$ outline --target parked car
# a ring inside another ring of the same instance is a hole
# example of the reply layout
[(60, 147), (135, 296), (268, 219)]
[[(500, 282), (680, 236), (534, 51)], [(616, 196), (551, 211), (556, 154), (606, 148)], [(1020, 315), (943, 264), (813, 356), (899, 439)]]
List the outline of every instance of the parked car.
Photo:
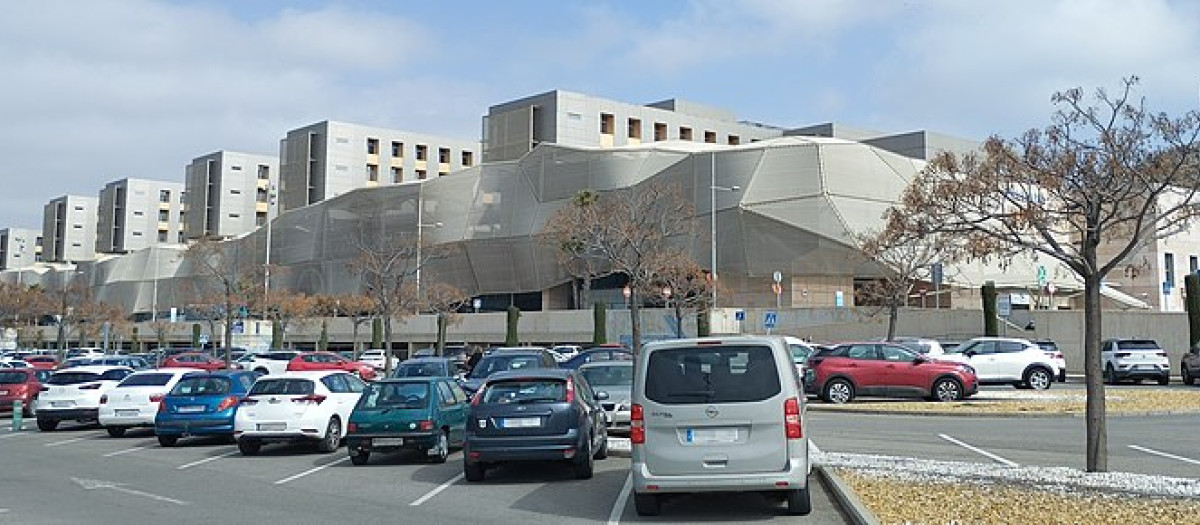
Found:
[(553, 353), (555, 358), (561, 363), (577, 355), (583, 348), (579, 345), (556, 345), (549, 348), (549, 350)]
[(166, 368), (186, 368), (213, 371), (225, 368), (225, 363), (223, 359), (219, 359), (207, 353), (193, 352), (187, 352), (170, 356), (163, 360), (161, 367)]
[(32, 355), (24, 358), (25, 362), (29, 363), (31, 367), (44, 370), (53, 370), (57, 368), (59, 364), (57, 357), (49, 355)]
[(1030, 341), (1042, 349), (1047, 355), (1058, 369), (1057, 382), (1066, 382), (1066, 361), (1064, 355), (1054, 341), (1046, 339), (1044, 339)]
[(122, 437), (129, 428), (138, 427), (153, 427), (160, 403), (179, 380), (187, 374), (197, 372), (194, 368), (161, 368), (156, 370), (140, 371), (130, 374), (114, 387), (100, 397), (98, 421), (111, 437)]
[(969, 364), (976, 372), (980, 384), (1011, 384), (1017, 388), (1048, 389), (1058, 375), (1058, 370), (1053, 362), (1040, 347), (1025, 339), (993, 337), (979, 337), (968, 340), (937, 358)]
[(741, 336), (725, 338), (676, 339), (649, 343), (643, 347), (637, 361), (634, 377), (631, 438), (632, 448), (632, 489), (635, 509), (639, 515), (658, 515), (662, 497), (673, 494), (726, 491), (760, 491), (785, 496), (790, 514), (809, 514), (811, 510), (808, 441), (805, 431), (805, 399), (790, 351), (781, 337)]
[(1197, 378), (1200, 378), (1200, 347), (1193, 347), (1181, 357), (1180, 372), (1182, 382), (1187, 385), (1191, 385), (1195, 384)]
[(1166, 352), (1156, 341), (1149, 339), (1108, 339), (1103, 342), (1101, 348), (1101, 360), (1106, 384), (1114, 384), (1123, 380), (1132, 380), (1139, 382), (1144, 379), (1156, 380), (1162, 386), (1170, 383), (1170, 364)]
[(302, 353), (292, 358), (287, 365), (286, 371), (322, 371), (333, 370), (349, 372), (354, 374), (365, 380), (373, 380), (378, 374), (373, 366), (361, 362), (348, 360), (333, 352), (317, 352)]
[(74, 368), (81, 366), (121, 366), (130, 368), (136, 371), (143, 370), (148, 370), (154, 368), (150, 363), (140, 357), (126, 356), (109, 355), (97, 357), (78, 357), (67, 359), (60, 365), (60, 369)]
[(808, 391), (815, 378), (813, 371), (807, 362), (816, 352), (816, 348), (803, 340), (795, 337), (785, 336), (783, 338), (791, 353), (793, 362), (797, 372), (801, 377), (806, 391)]
[(419, 357), (406, 360), (395, 367), (392, 374), (392, 378), (421, 377), (445, 377), (454, 378), (462, 376), (456, 359), (445, 357)]
[(898, 336), (892, 338), (891, 342), (897, 343), (907, 347), (916, 352), (933, 356), (937, 356), (946, 352), (940, 342), (934, 339), (908, 336)]
[(829, 403), (846, 403), (859, 396), (904, 397), (920, 397), (935, 401), (957, 401), (976, 393), (979, 385), (975, 371), (967, 364), (954, 361), (942, 361), (902, 345), (884, 342), (863, 342), (839, 344), (828, 353), (812, 359), (809, 363), (815, 375), (811, 390)]
[[(387, 354), (387, 350), (383, 349), (368, 349), (360, 354), (358, 361), (372, 366), (377, 370), (381, 371), (387, 368), (387, 359), (384, 358)], [(397, 358), (391, 356), (391, 366), (390, 368), (394, 370), (399, 362)]]
[(23, 360), (19, 359), (11, 358), (0, 360), (0, 369), (11, 369), (34, 368), (30, 364)]
[(97, 422), (101, 397), (127, 376), (135, 372), (131, 368), (119, 366), (82, 366), (54, 372), (45, 383), (39, 396), (36, 411), (37, 425), (40, 431), (54, 431), (61, 421), (68, 420), (83, 422)]
[(234, 417), (243, 397), (247, 396), (259, 375), (251, 371), (224, 370), (212, 372), (193, 372), (180, 379), (162, 400), (154, 421), (155, 434), (162, 447), (174, 447), (180, 438), (192, 436), (226, 436), (232, 440), (234, 435)]
[[(469, 348), (465, 345), (444, 345), (441, 357), (453, 358), (460, 366), (465, 367), (467, 361), (469, 356), (468, 353)], [(415, 351), (409, 358), (422, 357), (439, 357), (436, 348), (431, 347), (420, 349)]]
[(250, 354), (252, 358), (248, 361), (240, 361), (239, 364), (243, 369), (257, 372), (261, 375), (278, 375), (286, 372), (290, 361), (296, 357), (300, 353), (295, 351), (280, 350), (254, 354)]
[(93, 347), (86, 347), (82, 348), (68, 348), (63, 358), (68, 359), (76, 357), (103, 357), (105, 354), (102, 349)]
[(36, 410), (36, 401), (42, 388), (42, 384), (38, 376), (37, 369), (29, 368), (22, 368), (18, 369), (11, 368), (7, 369), (0, 369), (0, 412), (12, 412), (14, 408), (14, 402), (18, 400), (22, 401), (22, 414), (27, 418), (35, 417)]
[(474, 394), (488, 377), (498, 372), (510, 370), (526, 370), (540, 368), (558, 368), (558, 363), (547, 349), (539, 348), (509, 348), (507, 349), (495, 349), (491, 353), (484, 355), (476, 365), (468, 374), (461, 383), (462, 388), (469, 394)]
[(274, 376), (266, 376), (257, 380), (235, 413), (234, 434), (242, 455), (257, 455), (265, 442), (313, 442), (319, 451), (329, 453), (338, 448), (345, 433), (345, 425), (366, 386), (357, 376), (343, 371), (293, 371)]
[(586, 363), (604, 361), (633, 361), (633, 352), (623, 346), (602, 346), (600, 347), (594, 347), (583, 350), (576, 355), (560, 364), (561, 368), (577, 368)]
[(630, 410), (634, 370), (632, 361), (608, 361), (584, 364), (578, 369), (596, 393), (603, 392), (607, 398), (600, 403), (606, 414), (608, 430), (613, 433), (629, 434), (630, 426)]
[(466, 440), (463, 450), (465, 479), (471, 483), (483, 480), (488, 469), (500, 463), (518, 461), (560, 460), (572, 464), (576, 478), (589, 479), (594, 475), (594, 460), (607, 458), (608, 446), (605, 412), (599, 403), (607, 398), (606, 394), (595, 392), (576, 370), (543, 368), (498, 372), (490, 376), (472, 402), (466, 428)]
[(346, 438), (347, 450), (354, 465), (365, 465), (373, 452), (406, 449), (414, 449), (424, 452), (432, 463), (445, 463), (451, 447), (461, 447), (465, 438), (465, 428), (469, 407), (468, 397), (452, 379), (444, 376), (425, 376), (383, 380), (367, 386), (350, 416)]

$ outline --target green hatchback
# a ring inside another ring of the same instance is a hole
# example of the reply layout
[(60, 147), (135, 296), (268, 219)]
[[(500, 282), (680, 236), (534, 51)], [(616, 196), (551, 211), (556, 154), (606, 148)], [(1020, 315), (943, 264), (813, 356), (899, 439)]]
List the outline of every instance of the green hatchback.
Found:
[(372, 452), (411, 449), (424, 451), (430, 461), (436, 463), (445, 463), (451, 447), (461, 447), (464, 439), (466, 419), (470, 408), (467, 396), (451, 377), (413, 377), (381, 380), (370, 384), (361, 396), (350, 417), (345, 438), (351, 461), (355, 465), (363, 465), (367, 463)]

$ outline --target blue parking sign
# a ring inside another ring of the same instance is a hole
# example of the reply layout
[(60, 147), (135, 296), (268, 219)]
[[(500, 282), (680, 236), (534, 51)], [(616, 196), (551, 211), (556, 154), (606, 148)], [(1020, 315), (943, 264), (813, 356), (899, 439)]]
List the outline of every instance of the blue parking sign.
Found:
[(773, 311), (765, 312), (763, 324), (764, 324), (764, 328), (769, 330), (774, 328), (777, 323), (777, 312)]
[(745, 311), (743, 310), (737, 310), (735, 313), (735, 320), (740, 321), (744, 321), (745, 319)]

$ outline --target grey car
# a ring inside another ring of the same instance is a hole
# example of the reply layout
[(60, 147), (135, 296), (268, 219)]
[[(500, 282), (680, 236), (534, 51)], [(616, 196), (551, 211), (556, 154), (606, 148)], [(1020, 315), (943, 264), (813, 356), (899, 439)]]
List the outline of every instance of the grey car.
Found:
[(608, 361), (589, 363), (581, 366), (579, 370), (596, 392), (604, 392), (608, 397), (601, 404), (605, 411), (608, 421), (609, 433), (629, 434), (630, 426), (630, 412), (634, 370), (633, 363), (629, 361)]

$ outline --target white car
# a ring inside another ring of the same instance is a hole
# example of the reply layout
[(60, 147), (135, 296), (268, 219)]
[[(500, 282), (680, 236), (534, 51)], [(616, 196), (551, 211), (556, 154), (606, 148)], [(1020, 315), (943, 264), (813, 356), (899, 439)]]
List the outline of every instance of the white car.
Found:
[(259, 372), (262, 375), (278, 375), (286, 372), (289, 362), (294, 358), (300, 354), (300, 352), (292, 351), (271, 351), (271, 352), (247, 354), (253, 356), (248, 360), (244, 361), (240, 358), (238, 362), (241, 369)]
[(1139, 382), (1144, 379), (1156, 380), (1160, 386), (1169, 384), (1171, 367), (1166, 351), (1155, 341), (1150, 339), (1108, 339), (1101, 344), (1101, 359), (1105, 382), (1109, 384), (1115, 384), (1119, 381), (1128, 379)]
[(557, 345), (550, 348), (556, 361), (560, 363), (564, 362), (577, 355), (582, 349), (582, 347), (578, 345)]
[(14, 358), (10, 359), (6, 358), (1, 360), (0, 361), (0, 368), (28, 368), (33, 366), (23, 360)]
[(98, 420), (111, 437), (122, 437), (130, 427), (153, 427), (160, 403), (166, 395), (184, 375), (201, 371), (188, 368), (162, 368), (136, 372), (126, 377), (117, 385), (101, 396), (98, 416)]
[(131, 368), (120, 366), (83, 366), (55, 371), (43, 386), (43, 390), (37, 398), (37, 424), (40, 431), (54, 431), (61, 421), (71, 421), (88, 422), (97, 421), (101, 397), (118, 384), (127, 376), (135, 372)]
[(315, 443), (321, 452), (334, 452), (345, 435), (345, 427), (353, 410), (366, 386), (358, 377), (343, 371), (306, 371), (267, 376), (258, 379), (235, 413), (234, 434), (242, 455), (257, 455), (263, 443), (306, 441)]
[(1058, 369), (1051, 358), (1039, 347), (1026, 339), (995, 337), (979, 337), (967, 341), (941, 355), (936, 356), (937, 360), (954, 361), (968, 364), (974, 368), (981, 384), (1002, 384), (1009, 383), (1019, 388), (1030, 388), (1040, 390), (1048, 389), (1058, 375)]
[[(360, 353), (358, 361), (362, 363), (367, 364), (373, 367), (377, 370), (385, 370), (387, 363), (385, 358), (386, 350), (380, 349), (370, 349)], [(399, 362), (398, 358), (392, 357), (390, 369), (394, 370)]]

